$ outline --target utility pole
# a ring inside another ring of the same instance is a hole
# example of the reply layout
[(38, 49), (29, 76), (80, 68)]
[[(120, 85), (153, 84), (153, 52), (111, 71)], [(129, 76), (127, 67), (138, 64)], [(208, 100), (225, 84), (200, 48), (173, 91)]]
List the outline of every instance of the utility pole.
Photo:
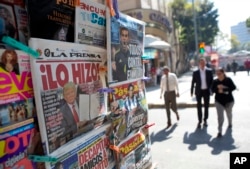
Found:
[(196, 13), (195, 7), (194, 0), (192, 0), (193, 15), (194, 30), (195, 45), (195, 63), (197, 61), (199, 52), (198, 51), (198, 43), (197, 28)]

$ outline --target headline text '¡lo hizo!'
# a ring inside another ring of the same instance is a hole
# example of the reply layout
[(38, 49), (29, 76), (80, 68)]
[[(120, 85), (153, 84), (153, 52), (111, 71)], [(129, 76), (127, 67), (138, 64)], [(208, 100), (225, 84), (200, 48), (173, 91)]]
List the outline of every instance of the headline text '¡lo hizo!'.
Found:
[(58, 64), (41, 64), (40, 67), (41, 77), (43, 90), (49, 90), (56, 89), (63, 86), (70, 81), (72, 81), (76, 84), (80, 84), (84, 83), (93, 82), (99, 80), (100, 80), (99, 71), (99, 64), (101, 63), (66, 63), (70, 65), (68, 67), (66, 64), (60, 63)]

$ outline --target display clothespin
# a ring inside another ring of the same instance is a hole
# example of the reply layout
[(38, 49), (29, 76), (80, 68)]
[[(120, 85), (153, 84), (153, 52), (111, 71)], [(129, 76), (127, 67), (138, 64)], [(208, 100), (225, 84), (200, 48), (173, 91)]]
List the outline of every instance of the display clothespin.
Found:
[(80, 6), (80, 0), (75, 0), (75, 6)]
[(21, 50), (25, 52), (35, 58), (38, 58), (40, 54), (38, 54), (40, 53), (36, 51), (24, 44), (8, 36), (3, 36), (1, 40), (3, 40), (1, 41), (8, 45)]
[(147, 124), (143, 127), (146, 129), (147, 129), (155, 125), (155, 123), (151, 123), (153, 124)]
[(151, 79), (152, 78), (148, 77), (144, 76), (142, 79), (142, 81), (147, 81)]
[(32, 161), (37, 162), (56, 162), (57, 160), (57, 158), (48, 156), (44, 156), (34, 155), (29, 155), (28, 158), (29, 159)]
[(115, 10), (114, 11), (112, 0), (106, 0), (107, 6), (109, 7), (110, 11), (110, 15), (113, 17), (116, 15)]
[(120, 152), (119, 147), (114, 145), (110, 145), (109, 148), (117, 153), (119, 153)]
[(99, 69), (100, 72), (107, 72), (107, 67), (105, 66), (100, 66)]
[(111, 88), (102, 88), (98, 90), (98, 92), (103, 93), (113, 93), (115, 90)]

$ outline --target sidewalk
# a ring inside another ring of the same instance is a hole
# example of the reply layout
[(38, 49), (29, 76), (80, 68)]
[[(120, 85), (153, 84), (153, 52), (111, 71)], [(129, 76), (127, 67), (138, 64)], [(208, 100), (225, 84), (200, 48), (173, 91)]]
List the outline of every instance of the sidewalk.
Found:
[[(179, 108), (185, 108), (196, 107), (196, 101), (195, 96), (191, 97), (190, 92), (192, 76), (192, 71), (188, 71), (190, 72), (187, 72), (180, 77), (178, 78), (179, 86), (179, 91), (180, 97), (177, 98), (178, 109)], [(164, 98), (160, 99), (160, 86), (158, 85), (156, 86), (148, 86), (146, 89), (147, 93), (146, 95), (149, 108), (165, 108), (164, 105)], [(213, 95), (210, 99), (210, 106), (214, 106), (214, 97)]]

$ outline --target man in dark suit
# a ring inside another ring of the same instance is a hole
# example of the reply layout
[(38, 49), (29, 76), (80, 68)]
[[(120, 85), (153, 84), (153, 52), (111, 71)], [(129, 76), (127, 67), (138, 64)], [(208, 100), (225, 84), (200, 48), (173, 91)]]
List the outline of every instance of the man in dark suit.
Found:
[(210, 97), (210, 89), (212, 84), (213, 78), (212, 70), (206, 67), (206, 62), (204, 58), (201, 58), (199, 61), (199, 69), (193, 72), (192, 82), (191, 87), (191, 96), (192, 98), (194, 91), (194, 87), (195, 89), (195, 93), (197, 102), (198, 120), (199, 121), (198, 124), (197, 128), (201, 128), (202, 118), (203, 117), (202, 112), (202, 105), (201, 101), (203, 97), (204, 103), (204, 107), (205, 111), (204, 116), (204, 124), (205, 128), (207, 126), (208, 112)]
[(61, 104), (59, 108), (59, 112), (61, 113), (63, 118), (62, 117), (61, 123), (62, 135), (58, 138), (57, 139), (57, 144), (60, 144), (55, 147), (57, 147), (63, 144), (64, 144), (75, 137), (80, 128), (81, 128), (88, 123), (87, 122), (86, 120), (82, 121), (80, 121), (79, 116), (79, 108), (77, 98), (77, 90), (75, 85), (73, 82), (69, 82), (65, 84), (63, 88), (63, 95), (64, 99), (63, 99)]

